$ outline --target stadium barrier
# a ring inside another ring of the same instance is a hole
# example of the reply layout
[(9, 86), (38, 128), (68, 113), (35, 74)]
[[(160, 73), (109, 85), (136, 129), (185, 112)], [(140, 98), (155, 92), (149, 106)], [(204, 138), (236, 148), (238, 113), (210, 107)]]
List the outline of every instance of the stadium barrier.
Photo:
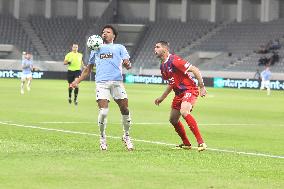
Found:
[[(217, 88), (227, 88), (250, 89), (260, 89), (261, 80), (251, 79), (239, 79), (215, 77), (213, 78), (205, 77), (203, 79), (205, 86)], [(125, 83), (129, 83), (152, 84), (166, 84), (167, 82), (159, 75), (141, 75), (127, 74), (123, 74), (123, 78)], [(32, 75), (34, 79), (67, 79), (67, 72), (62, 72), (40, 71), (34, 71)], [(22, 71), (16, 70), (0, 70), (0, 78), (21, 78)], [(270, 84), (271, 90), (284, 90), (284, 80), (271, 80)], [(96, 76), (92, 75), (87, 80), (94, 80)], [(193, 80), (197, 83), (196, 79)]]

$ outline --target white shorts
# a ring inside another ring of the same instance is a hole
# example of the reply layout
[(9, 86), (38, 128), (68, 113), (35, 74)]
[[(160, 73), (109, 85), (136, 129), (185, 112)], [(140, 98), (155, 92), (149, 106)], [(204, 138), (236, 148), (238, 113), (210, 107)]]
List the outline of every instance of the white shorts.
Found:
[(266, 81), (262, 80), (261, 84), (261, 88), (259, 89), (264, 89), (265, 88), (270, 89), (270, 81), (268, 80)]
[(104, 82), (96, 83), (96, 100), (103, 99), (107, 99), (109, 102), (111, 97), (116, 100), (117, 99), (123, 99), (127, 98), (127, 94), (124, 86), (122, 81), (108, 81)]
[(21, 76), (21, 80), (23, 80), (23, 81), (29, 78), (32, 78), (32, 73), (26, 74), (22, 73)]

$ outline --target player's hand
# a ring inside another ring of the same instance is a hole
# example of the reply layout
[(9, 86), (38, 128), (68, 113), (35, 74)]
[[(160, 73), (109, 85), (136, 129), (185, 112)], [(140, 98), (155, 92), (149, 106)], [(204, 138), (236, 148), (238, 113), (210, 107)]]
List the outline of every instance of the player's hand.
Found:
[(204, 86), (200, 88), (200, 95), (201, 97), (205, 97), (207, 93), (207, 91), (205, 87)]
[(79, 82), (77, 77), (70, 85), (70, 87), (74, 88), (78, 87)]
[(155, 98), (154, 104), (155, 102), (155, 105), (159, 106), (159, 105), (164, 99), (160, 97), (156, 99)]
[(124, 67), (128, 70), (132, 68), (132, 66), (130, 62), (124, 61), (123, 64)]

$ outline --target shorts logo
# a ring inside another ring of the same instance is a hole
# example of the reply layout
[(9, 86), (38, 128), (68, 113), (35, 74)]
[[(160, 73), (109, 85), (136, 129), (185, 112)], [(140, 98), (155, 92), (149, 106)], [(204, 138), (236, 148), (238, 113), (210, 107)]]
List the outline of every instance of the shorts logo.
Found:
[(111, 53), (107, 53), (109, 54), (100, 54), (100, 59), (106, 59), (113, 58), (113, 54)]
[(190, 98), (192, 94), (190, 93), (186, 93), (184, 96), (184, 98)]

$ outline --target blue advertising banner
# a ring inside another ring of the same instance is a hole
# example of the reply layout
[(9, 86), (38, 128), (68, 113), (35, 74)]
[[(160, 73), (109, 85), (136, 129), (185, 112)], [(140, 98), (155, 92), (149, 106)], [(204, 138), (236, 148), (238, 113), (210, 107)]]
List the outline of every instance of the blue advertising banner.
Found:
[[(223, 78), (215, 77), (217, 78), (213, 78), (213, 87), (216, 88), (235, 88), (242, 89), (240, 88), (252, 89), (256, 89), (260, 88), (261, 82), (261, 81), (254, 79), (237, 79)], [(270, 83), (270, 88), (273, 90), (284, 90), (284, 81), (282, 80), (271, 80)]]

